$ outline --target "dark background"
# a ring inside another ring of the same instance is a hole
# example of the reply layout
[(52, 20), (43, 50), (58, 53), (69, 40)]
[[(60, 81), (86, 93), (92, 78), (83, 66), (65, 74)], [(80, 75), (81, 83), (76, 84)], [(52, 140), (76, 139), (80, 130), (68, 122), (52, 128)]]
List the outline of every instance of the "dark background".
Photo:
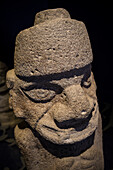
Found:
[(6, 63), (9, 69), (13, 68), (13, 64), (15, 43), (16, 35), (22, 30), (33, 26), (35, 14), (40, 11), (51, 8), (63, 8), (67, 9), (71, 16), (71, 18), (79, 20), (84, 22), (88, 31), (90, 39), (93, 52), (94, 60), (92, 64), (92, 70), (93, 70), (97, 86), (97, 92), (98, 100), (103, 121), (103, 143), (105, 159), (105, 164), (106, 170), (110, 170), (113, 169), (113, 145), (112, 147), (113, 139), (113, 122), (111, 122), (110, 127), (104, 130), (107, 125), (109, 124), (113, 114), (113, 81), (112, 83), (113, 65), (112, 60), (113, 54), (112, 50), (113, 50), (113, 7), (112, 1), (110, 2), (104, 0), (103, 2), (99, 1), (87, 1), (55, 0), (33, 0), (29, 1), (25, 0), (13, 1), (5, 0), (0, 2), (0, 60)]

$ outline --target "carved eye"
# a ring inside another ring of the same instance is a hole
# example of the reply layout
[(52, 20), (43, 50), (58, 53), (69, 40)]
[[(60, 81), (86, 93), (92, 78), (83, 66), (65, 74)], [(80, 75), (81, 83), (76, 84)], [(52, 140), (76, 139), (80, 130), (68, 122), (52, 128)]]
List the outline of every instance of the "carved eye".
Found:
[(63, 89), (60, 85), (54, 83), (46, 82), (45, 83), (35, 84), (35, 83), (23, 88), (21, 86), (21, 89), (26, 96), (31, 100), (34, 102), (48, 102), (52, 99), (58, 94), (62, 93)]
[(45, 102), (50, 100), (54, 97), (56, 93), (55, 92), (51, 90), (41, 89), (34, 89), (27, 91), (23, 90), (24, 94), (31, 100), (35, 102), (41, 102), (45, 101)]

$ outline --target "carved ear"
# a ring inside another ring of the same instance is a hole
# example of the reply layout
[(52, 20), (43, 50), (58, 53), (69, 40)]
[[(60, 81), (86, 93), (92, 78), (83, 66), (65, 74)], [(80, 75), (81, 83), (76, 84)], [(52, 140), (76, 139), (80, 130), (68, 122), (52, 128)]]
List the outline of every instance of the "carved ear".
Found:
[(9, 70), (6, 75), (6, 83), (8, 88), (11, 89), (13, 88), (15, 80), (15, 76), (14, 69), (10, 70)]

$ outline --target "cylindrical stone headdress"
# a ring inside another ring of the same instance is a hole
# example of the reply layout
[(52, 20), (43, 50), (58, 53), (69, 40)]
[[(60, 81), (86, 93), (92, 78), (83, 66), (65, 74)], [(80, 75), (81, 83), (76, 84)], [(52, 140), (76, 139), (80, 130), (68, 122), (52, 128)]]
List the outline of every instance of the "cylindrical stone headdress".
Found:
[(91, 63), (93, 58), (92, 56), (92, 52), (88, 35), (85, 25), (81, 22), (74, 19), (71, 19), (69, 13), (64, 9), (59, 8), (57, 9), (53, 9), (47, 10), (37, 13), (36, 17), (35, 18), (35, 26), (20, 32), (17, 37), (16, 39), (15, 56), (14, 62), (15, 70), (16, 75), (24, 76), (39, 75), (43, 75), (47, 74), (58, 73), (71, 70), (71, 69), (84, 67), (85, 66)]

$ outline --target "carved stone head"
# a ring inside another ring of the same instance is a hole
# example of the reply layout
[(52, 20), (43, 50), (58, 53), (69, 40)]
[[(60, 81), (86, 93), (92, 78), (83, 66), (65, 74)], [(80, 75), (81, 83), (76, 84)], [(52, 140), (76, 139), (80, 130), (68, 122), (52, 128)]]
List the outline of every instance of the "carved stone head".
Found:
[(7, 73), (7, 85), (10, 89), (10, 104), (13, 108), (15, 115), (25, 119), (33, 129), (34, 129), (44, 138), (56, 144), (72, 144), (80, 141), (88, 137), (93, 134), (97, 127), (98, 121), (98, 116), (97, 107), (98, 109), (96, 94), (96, 87), (93, 75), (91, 71), (91, 63), (93, 59), (89, 38), (87, 33), (85, 25), (81, 22), (74, 19), (71, 19), (69, 13), (63, 9), (53, 9), (44, 11), (38, 13), (35, 18), (35, 25), (28, 29), (22, 31), (17, 35), (16, 42), (14, 60), (14, 69)]

